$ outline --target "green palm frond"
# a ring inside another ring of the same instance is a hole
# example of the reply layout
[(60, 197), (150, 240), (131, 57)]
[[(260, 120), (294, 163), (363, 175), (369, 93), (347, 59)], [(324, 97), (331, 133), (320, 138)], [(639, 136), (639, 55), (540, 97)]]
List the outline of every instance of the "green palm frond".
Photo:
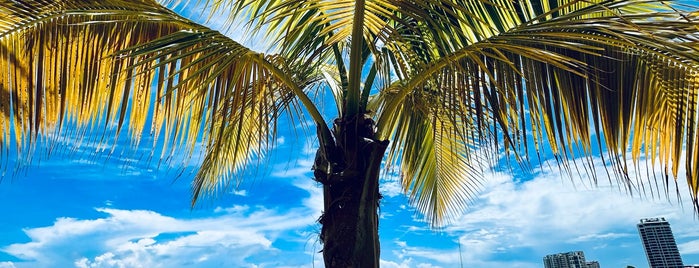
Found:
[[(394, 134), (388, 161), (389, 166), (399, 166), (402, 176), (401, 184), (412, 202), (435, 227), (457, 218), (475, 196), (482, 185), (481, 175), (484, 171), (486, 156), (478, 154), (478, 148), (484, 145), (475, 139), (474, 122), (462, 122), (473, 118), (465, 116), (450, 119), (452, 109), (473, 110), (466, 107), (460, 107), (468, 104), (460, 101), (444, 103), (432, 88), (444, 86), (434, 81), (433, 87), (414, 91), (406, 99), (399, 111), (393, 113), (391, 130)], [(390, 94), (375, 96), (375, 98), (391, 98)], [(438, 81), (442, 83), (461, 83), (456, 81)]]
[[(232, 16), (243, 15), (250, 18), (250, 24), (254, 31), (264, 31), (268, 37), (276, 42), (285, 55), (304, 56), (315, 55), (339, 42), (343, 42), (350, 39), (354, 22), (355, 1), (302, 0), (304, 1), (248, 0), (244, 1), (215, 1), (218, 6), (232, 9)], [(364, 37), (375, 36), (385, 36), (388, 29), (386, 18), (393, 17), (396, 1), (366, 1), (365, 7), (363, 29)], [(373, 38), (367, 38), (368, 42)]]
[[(112, 53), (158, 36), (177, 31), (182, 24), (175, 15), (151, 3), (151, 8), (147, 8), (149, 2), (111, 2), (101, 10), (87, 3), (58, 3), (34, 1), (24, 2), (7, 1), (0, 4), (4, 16), (0, 22), (0, 49), (1, 61), (0, 84), (3, 103), (2, 126), (13, 125), (14, 135), (20, 145), (35, 139), (37, 133), (51, 133), (66, 119), (80, 122), (83, 126), (104, 116), (107, 110), (109, 115), (124, 114), (126, 108), (120, 103), (128, 94), (125, 78), (119, 84), (111, 82), (116, 60), (110, 58)], [(105, 91), (86, 92), (85, 88), (100, 88), (111, 88), (112, 92)], [(6, 145), (9, 141), (9, 130), (5, 129), (2, 137)], [(143, 86), (143, 79), (135, 79), (127, 82)], [(150, 10), (149, 16), (140, 13), (142, 9)], [(149, 34), (131, 35), (132, 30)]]
[[(624, 176), (629, 170), (624, 159), (658, 159), (668, 175), (677, 176), (680, 159), (686, 156), (690, 191), (697, 205), (696, 155), (690, 148), (696, 148), (696, 97), (699, 69), (699, 54), (696, 49), (698, 27), (696, 14), (691, 12), (680, 14), (657, 1), (560, 1), (556, 7), (549, 1), (529, 1), (514, 6), (508, 1), (484, 3), (470, 1), (470, 6), (444, 2), (439, 12), (425, 11), (424, 16), (432, 19), (412, 19), (413, 25), (396, 30), (415, 39), (410, 43), (394, 42), (386, 45), (396, 56), (395, 72), (404, 79), (395, 82), (381, 93), (390, 96), (380, 98), (378, 123), (380, 139), (398, 139), (390, 157), (402, 160), (404, 188), (433, 223), (440, 222), (438, 211), (458, 210), (469, 198), (453, 193), (450, 198), (459, 201), (446, 204), (432, 198), (433, 189), (418, 183), (422, 171), (436, 168), (435, 160), (422, 157), (422, 161), (410, 162), (403, 159), (409, 151), (407, 143), (423, 140), (413, 137), (408, 139), (405, 132), (420, 129), (398, 130), (407, 120), (401, 117), (409, 109), (414, 109), (415, 95), (431, 91), (435, 100), (420, 102), (429, 110), (434, 110), (446, 103), (460, 103), (439, 111), (446, 113), (441, 118), (460, 129), (471, 129), (459, 137), (463, 145), (473, 141), (482, 146), (494, 145), (518, 157), (541, 153), (549, 147), (564, 169), (571, 169), (567, 161), (582, 156), (590, 157), (597, 148), (607, 147), (609, 156), (603, 156), (630, 192), (641, 191), (642, 186)], [(445, 146), (450, 144), (431, 144), (435, 139), (421, 144), (427, 148)], [(477, 147), (464, 145), (465, 154), (472, 154)], [(473, 180), (468, 172), (463, 174), (462, 183)], [(464, 81), (460, 83), (436, 83), (439, 81)], [(532, 144), (535, 152), (527, 152)], [(479, 165), (468, 161), (464, 165)]]
[[(425, 1), (375, 0), (345, 1), (313, 0), (291, 1), (268, 0), (208, 1), (213, 10), (228, 9), (235, 20), (248, 19), (252, 32), (264, 33), (277, 47), (280, 55), (268, 56), (256, 53), (218, 33), (184, 19), (151, 1), (52, 1), (0, 1), (0, 146), (9, 147), (12, 138), (19, 148), (34, 144), (38, 137), (60, 131), (67, 122), (88, 129), (102, 129), (115, 122), (118, 133), (125, 125), (137, 145), (148, 124), (155, 141), (165, 141), (160, 158), (167, 158), (176, 147), (185, 147), (190, 156), (200, 141), (206, 154), (193, 184), (195, 201), (200, 195), (215, 193), (240, 179), (250, 162), (263, 157), (272, 144), (278, 116), (285, 109), (298, 111), (298, 100), (318, 125), (321, 148), (334, 140), (324, 120), (305, 91), (329, 84), (340, 117), (373, 111), (378, 125), (377, 140), (392, 140), (388, 163), (401, 166), (403, 187), (419, 210), (436, 226), (454, 218), (477, 192), (482, 166), (502, 150), (517, 157), (542, 154), (547, 147), (567, 170), (569, 161), (583, 155), (591, 161), (594, 152), (603, 147), (609, 152), (600, 154), (631, 192), (643, 187), (623, 176), (629, 171), (625, 159), (658, 161), (668, 175), (678, 176), (680, 159), (685, 157), (691, 194), (699, 209), (699, 138), (697, 113), (699, 78), (699, 25), (696, 11), (681, 11), (682, 6), (654, 0), (586, 1), (429, 0)], [(371, 68), (365, 77), (362, 68)]]
[[(176, 148), (185, 147), (189, 159), (200, 141), (204, 151), (204, 160), (193, 182), (194, 202), (202, 194), (213, 194), (235, 182), (234, 174), (241, 175), (249, 162), (263, 156), (272, 143), (279, 114), (297, 99), (305, 105), (313, 105), (297, 84), (305, 85), (308, 74), (291, 75), (284, 59), (258, 54), (218, 33), (187, 20), (151, 1), (62, 1), (58, 3), (32, 1), (26, 2), (0, 1), (0, 9), (5, 15), (0, 21), (0, 91), (3, 110), (0, 120), (2, 143), (6, 147), (14, 136), (18, 147), (34, 144), (38, 136), (60, 131), (63, 124), (70, 123), (82, 128), (104, 129), (115, 122), (117, 134), (126, 125), (135, 145), (139, 144), (148, 122), (154, 149), (161, 149), (161, 159), (170, 157)], [(323, 126), (323, 118), (311, 106), (310, 115)], [(159, 140), (165, 142), (158, 148)]]

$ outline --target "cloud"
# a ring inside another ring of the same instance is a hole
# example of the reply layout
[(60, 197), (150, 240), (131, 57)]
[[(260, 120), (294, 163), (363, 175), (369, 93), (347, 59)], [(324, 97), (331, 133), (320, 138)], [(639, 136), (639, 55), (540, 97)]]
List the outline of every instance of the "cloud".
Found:
[[(665, 217), (671, 222), (676, 237), (680, 240), (693, 239), (679, 230), (693, 230), (696, 223), (691, 216), (691, 211), (684, 211), (681, 206), (662, 200), (649, 199), (620, 192), (615, 185), (611, 185), (605, 180), (600, 182), (597, 188), (586, 187), (576, 180), (575, 185), (556, 169), (552, 170), (537, 170), (532, 178), (527, 179), (525, 174), (494, 172), (487, 173), (485, 188), (468, 211), (452, 225), (446, 228), (447, 232), (458, 237), (462, 247), (467, 254), (462, 256), (466, 263), (479, 263), (478, 267), (495, 267), (499, 265), (483, 263), (483, 260), (493, 259), (505, 252), (540, 252), (541, 256), (552, 253), (567, 251), (567, 248), (580, 249), (589, 245), (589, 249), (604, 248), (611, 252), (617, 251), (625, 245), (619, 241), (632, 241), (640, 246), (636, 226), (639, 219), (650, 217)], [(683, 254), (699, 253), (699, 244), (694, 241), (683, 244)], [(589, 180), (583, 176), (579, 181)], [(412, 257), (417, 254), (408, 252)], [(692, 207), (686, 203), (684, 207)], [(609, 244), (615, 247), (610, 249)]]
[[(299, 149), (297, 144), (285, 145), (282, 149), (288, 152), (279, 151), (284, 158), (280, 158), (280, 161), (272, 168), (271, 176), (278, 178), (291, 178), (305, 180), (311, 180), (313, 177), (312, 169), (314, 162), (317, 147), (313, 141), (307, 141), (301, 146), (303, 147)], [(293, 155), (288, 155), (289, 151), (294, 151)]]
[(397, 172), (382, 173), (380, 184), (380, 191), (382, 195), (389, 198), (398, 196), (403, 195), (403, 191), (400, 180), (400, 174), (396, 171)]
[[(527, 174), (493, 171), (485, 173), (484, 188), (464, 214), (450, 225), (438, 230), (428, 230), (426, 224), (419, 223), (419, 217), (400, 226), (400, 231), (405, 238), (388, 245), (384, 242), (382, 246), (391, 250), (384, 250), (384, 257), (390, 267), (404, 267), (407, 262), (413, 268), (418, 262), (450, 267), (463, 266), (472, 267), (541, 267), (541, 257), (549, 254), (574, 250), (584, 250), (589, 260), (598, 260), (605, 266), (644, 265), (645, 258), (636, 227), (640, 218), (664, 217), (670, 221), (684, 259), (696, 259), (699, 254), (699, 233), (696, 229), (696, 221), (692, 216), (690, 199), (683, 195), (681, 205), (658, 197), (657, 192), (655, 196), (630, 195), (602, 178), (597, 186), (590, 186), (590, 181), (584, 174), (571, 180), (556, 168), (535, 170)], [(681, 176), (678, 180), (681, 194), (686, 189)], [(596, 174), (606, 174), (602, 169)], [(597, 161), (597, 168), (603, 167)], [(669, 192), (674, 192), (674, 185)]]
[(489, 246), (485, 243), (474, 240), (463, 239), (461, 250), (457, 249), (439, 249), (428, 247), (422, 247), (410, 246), (406, 241), (394, 241), (400, 248), (391, 252), (398, 257), (398, 261), (388, 261), (382, 262), (382, 266), (402, 268), (403, 267), (540, 267), (541, 263), (536, 263), (517, 260), (512, 261), (494, 260), (487, 258), (480, 258), (483, 252), (480, 247), (485, 246), (486, 251)]
[(568, 241), (572, 242), (584, 242), (589, 241), (606, 240), (636, 236), (638, 234), (624, 233), (606, 233), (602, 234), (588, 234), (577, 237), (571, 240)]
[(178, 3), (178, 6), (171, 6), (175, 11), (184, 16), (208, 27), (214, 30), (220, 31), (232, 39), (256, 51), (272, 53), (268, 50), (272, 45), (260, 35), (253, 35), (245, 27), (246, 19), (237, 19), (232, 22), (229, 20), (231, 8), (225, 5), (220, 7), (213, 13), (211, 4), (206, 6), (198, 2), (192, 3)]
[(237, 196), (247, 196), (247, 191), (245, 190), (233, 190), (231, 193)]
[(0, 248), (4, 252), (22, 261), (0, 263), (0, 268), (16, 267), (180, 267), (185, 266), (208, 267), (305, 267), (314, 262), (321, 267), (322, 259), (319, 253), (318, 230), (317, 220), (322, 210), (322, 188), (310, 179), (312, 161), (315, 151), (308, 145), (302, 149), (301, 159), (294, 163), (293, 169), (275, 169), (273, 176), (281, 176), (279, 187), (285, 189), (291, 184), (289, 195), (274, 197), (292, 200), (281, 206), (268, 204), (252, 203), (268, 197), (247, 196), (247, 190), (234, 190), (232, 195), (245, 197), (236, 199), (238, 203), (229, 207), (219, 206), (208, 212), (197, 211), (195, 215), (167, 215), (151, 209), (134, 210), (120, 209), (114, 206), (111, 201), (104, 201), (106, 207), (96, 209), (99, 215), (86, 217), (60, 217), (48, 226), (23, 229), (30, 242), (14, 243)]
[(299, 179), (294, 182), (294, 186), (307, 191), (310, 193), (309, 197), (303, 199), (302, 202), (306, 207), (310, 208), (313, 213), (311, 217), (313, 217), (316, 219), (320, 216), (324, 208), (323, 195), (322, 186), (320, 186), (314, 181), (307, 179)]
[[(216, 218), (189, 220), (183, 220), (165, 216), (152, 211), (136, 210), (123, 210), (102, 208), (96, 210), (106, 213), (109, 217), (91, 220), (83, 220), (68, 218), (60, 218), (51, 226), (24, 230), (33, 242), (10, 245), (2, 250), (18, 258), (37, 262), (32, 266), (63, 266), (74, 261), (78, 266), (91, 267), (166, 267), (179, 266), (193, 260), (224, 256), (233, 252), (245, 252), (255, 248), (269, 250), (271, 246), (273, 233), (290, 228), (299, 228), (309, 223), (296, 214), (275, 215), (270, 211), (255, 212), (247, 214), (232, 214)], [(61, 248), (71, 248), (71, 251), (82, 251), (89, 248), (103, 252), (99, 256), (92, 258), (84, 257), (73, 260), (71, 254), (64, 255)], [(167, 241), (159, 241), (155, 240), (159, 235), (168, 233), (188, 233)], [(237, 263), (242, 263), (243, 259), (239, 259)]]
[(239, 214), (249, 210), (250, 208), (249, 206), (245, 205), (234, 205), (231, 207), (227, 208), (217, 207), (214, 209), (214, 213), (219, 213), (223, 212), (231, 214)]
[[(50, 226), (24, 229), (30, 241), (25, 243), (15, 243), (0, 249), (4, 252), (23, 261), (13, 263), (0, 263), (0, 267), (178, 267), (186, 266), (207, 267), (261, 267), (302, 266), (313, 261), (316, 250), (296, 250), (305, 248), (310, 236), (315, 236), (316, 222), (319, 211), (314, 207), (303, 206), (282, 211), (261, 206), (235, 205), (228, 208), (218, 207), (204, 216), (182, 218), (169, 216), (150, 210), (129, 210), (110, 208), (97, 208), (96, 211), (105, 215), (93, 219), (59, 218)], [(308, 197), (301, 197), (302, 204), (313, 205), (305, 200), (317, 200), (319, 192), (311, 186), (298, 184), (308, 190)]]
[(386, 268), (410, 268), (414, 267), (419, 268), (433, 268), (442, 267), (440, 266), (435, 266), (431, 264), (427, 263), (425, 263), (413, 264), (413, 260), (411, 259), (407, 259), (400, 261), (402, 262), (387, 261), (382, 259), (381, 261), (380, 259), (380, 266)]
[(446, 264), (459, 263), (459, 252), (451, 250), (439, 250), (431, 248), (411, 247), (405, 246), (398, 255), (403, 259), (407, 257), (413, 258), (418, 257), (432, 261), (434, 263), (441, 263)]
[[(542, 255), (558, 252), (600, 249), (618, 255), (622, 247), (636, 247), (636, 251), (626, 251), (619, 256), (637, 256), (638, 264), (645, 263), (635, 229), (638, 219), (648, 217), (665, 217), (670, 220), (679, 243), (682, 254), (699, 254), (698, 232), (690, 209), (685, 210), (664, 200), (647, 200), (636, 195), (632, 197), (603, 181), (595, 189), (576, 182), (576, 187), (557, 170), (535, 170), (533, 174), (518, 174), (510, 172), (488, 172), (483, 190), (460, 220), (440, 230), (430, 230), (425, 223), (404, 218), (406, 199), (400, 192), (399, 177), (394, 174), (382, 177), (381, 191), (384, 195), (382, 215), (389, 219), (380, 223), (383, 229), (399, 228), (410, 236), (420, 234), (422, 239), (407, 239), (393, 244), (391, 236), (384, 236), (381, 265), (385, 267), (454, 267), (462, 265), (469, 267), (539, 267)], [(195, 218), (171, 216), (151, 210), (97, 209), (104, 216), (88, 218), (58, 218), (52, 226), (24, 229), (31, 242), (10, 245), (1, 250), (29, 262), (0, 262), (0, 267), (115, 267), (121, 265), (130, 267), (175, 266), (231, 266), (306, 267), (312, 262), (320, 266), (317, 219), (322, 208), (322, 190), (311, 178), (315, 147), (310, 143), (279, 142), (280, 147), (297, 146), (291, 161), (273, 166), (272, 180), (301, 189), (309, 195), (293, 199), (292, 210), (284, 211), (279, 208), (249, 204), (215, 208), (208, 216)], [(245, 202), (257, 195), (256, 191), (237, 190), (237, 194), (246, 196)], [(446, 243), (438, 244), (434, 237), (441, 237)], [(603, 262), (605, 266), (624, 267)]]
[(678, 245), (679, 250), (683, 255), (688, 254), (699, 254), (699, 238), (696, 240), (685, 243), (682, 243)]

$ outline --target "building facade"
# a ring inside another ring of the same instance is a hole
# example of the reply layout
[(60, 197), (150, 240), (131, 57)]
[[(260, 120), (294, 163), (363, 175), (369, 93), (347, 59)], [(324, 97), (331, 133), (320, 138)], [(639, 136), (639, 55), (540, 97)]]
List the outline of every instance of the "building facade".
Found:
[(650, 268), (682, 268), (683, 265), (681, 257), (669, 223), (663, 218), (648, 218), (646, 219), (641, 219), (639, 224), (637, 226), (639, 233)]
[(584, 253), (581, 251), (572, 251), (572, 252), (552, 254), (548, 255), (543, 258), (544, 266), (546, 268), (587, 268), (587, 262), (586, 264)]
[(590, 261), (592, 262), (587, 262), (586, 265), (587, 268), (600, 268), (599, 262), (595, 261)]

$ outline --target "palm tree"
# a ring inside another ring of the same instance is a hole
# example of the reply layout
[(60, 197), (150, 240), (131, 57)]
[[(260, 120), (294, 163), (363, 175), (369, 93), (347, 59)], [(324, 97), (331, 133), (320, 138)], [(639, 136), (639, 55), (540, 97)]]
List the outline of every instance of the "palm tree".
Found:
[[(215, 195), (243, 178), (239, 175), (273, 148), (278, 120), (285, 114), (296, 120), (307, 114), (315, 123), (319, 145), (313, 169), (315, 178), (324, 188), (324, 212), (320, 220), (324, 259), (327, 267), (375, 267), (379, 265), (378, 221), (379, 179), (382, 168), (400, 170), (404, 192), (433, 226), (440, 226), (456, 218), (479, 188), (483, 167), (503, 153), (524, 163), (549, 149), (562, 168), (571, 173), (584, 169), (597, 181), (591, 165), (593, 156), (601, 156), (613, 177), (630, 192), (666, 191), (684, 157), (690, 194), (697, 206), (699, 155), (698, 111), (699, 63), (697, 10), (678, 3), (648, 0), (541, 0), (519, 1), (495, 0), (321, 0), (275, 1), (271, 0), (205, 1), (213, 11), (229, 10), (231, 21), (246, 20), (251, 33), (262, 33), (271, 46), (268, 54), (255, 52), (215, 31), (180, 16), (152, 0), (79, 1), (0, 1), (0, 145), (6, 159), (10, 147), (30, 154), (37, 143), (58, 142), (65, 133), (84, 135), (85, 130), (126, 129), (135, 145), (144, 134), (152, 137), (161, 159), (168, 160), (175, 150), (184, 150), (191, 157), (197, 143), (202, 143), (206, 154), (192, 182), (193, 204), (202, 197)], [(647, 183), (626, 176), (645, 157), (663, 169), (662, 187), (649, 178)], [(338, 117), (329, 122), (319, 110), (322, 100), (312, 96), (331, 92)]]

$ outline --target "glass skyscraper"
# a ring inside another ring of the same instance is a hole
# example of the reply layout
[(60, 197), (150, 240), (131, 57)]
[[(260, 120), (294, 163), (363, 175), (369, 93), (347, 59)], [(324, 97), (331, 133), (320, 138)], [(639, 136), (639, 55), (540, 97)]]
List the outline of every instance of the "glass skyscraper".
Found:
[(663, 218), (648, 218), (646, 219), (641, 219), (639, 224), (637, 226), (649, 264), (650, 268), (682, 268), (683, 265), (681, 257), (669, 223)]

